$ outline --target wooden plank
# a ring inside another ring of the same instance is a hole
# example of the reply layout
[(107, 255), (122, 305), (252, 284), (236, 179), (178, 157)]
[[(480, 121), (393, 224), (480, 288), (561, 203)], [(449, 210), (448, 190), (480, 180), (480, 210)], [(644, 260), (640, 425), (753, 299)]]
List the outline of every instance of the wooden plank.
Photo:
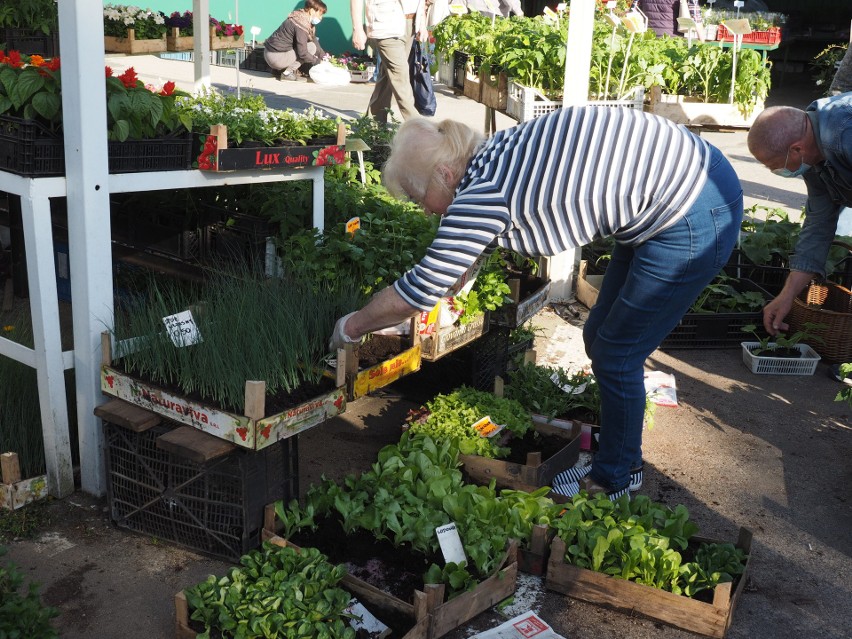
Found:
[(175, 608), (176, 612), (175, 625), (175, 635), (176, 639), (195, 639), (197, 633), (189, 628), (189, 623), (188, 604), (184, 592), (180, 591), (175, 596)]
[(138, 433), (144, 432), (161, 423), (162, 418), (157, 414), (119, 399), (113, 399), (93, 409), (94, 414), (105, 421)]
[(157, 447), (195, 462), (201, 464), (228, 454), (236, 449), (235, 445), (222, 439), (207, 434), (187, 426), (181, 426), (158, 437), (156, 441)]
[(9, 485), (21, 481), (21, 474), (19, 460), (17, 453), (13, 452), (0, 453), (0, 477), (2, 477), (2, 483)]
[(261, 420), (265, 415), (265, 405), (266, 385), (264, 381), (252, 381), (250, 380), (245, 382), (244, 408), (244, 414), (252, 420)]
[[(605, 605), (634, 614), (638, 613), (676, 627), (719, 639), (723, 638), (730, 624), (737, 597), (741, 591), (748, 571), (748, 560), (734, 596), (730, 597), (731, 584), (721, 584), (714, 590), (714, 603), (710, 604), (687, 597), (570, 565), (564, 562), (565, 545), (561, 538), (555, 537), (551, 546), (551, 552), (547, 567), (546, 587), (578, 599)], [(738, 547), (748, 553), (749, 549), (739, 544), (745, 539), (750, 540), (750, 532), (742, 530)], [(716, 541), (695, 537), (693, 541)]]

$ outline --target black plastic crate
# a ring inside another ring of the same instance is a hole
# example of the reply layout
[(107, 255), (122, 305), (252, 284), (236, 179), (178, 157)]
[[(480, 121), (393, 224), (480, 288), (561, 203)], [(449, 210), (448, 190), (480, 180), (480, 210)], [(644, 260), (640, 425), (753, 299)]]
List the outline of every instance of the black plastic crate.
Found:
[(726, 275), (737, 278), (750, 280), (769, 293), (775, 295), (780, 292), (783, 287), (789, 272), (780, 255), (774, 255), (770, 263), (758, 265), (753, 263), (742, 253), (741, 249), (735, 248), (723, 270)]
[(36, 54), (46, 58), (54, 57), (59, 55), (59, 48), (57, 32), (46, 34), (38, 30), (18, 28), (3, 28), (0, 32), (6, 51), (15, 50), (28, 55)]
[(216, 223), (206, 226), (203, 231), (203, 261), (207, 263), (218, 263), (224, 260), (231, 263), (242, 263), (258, 267), (264, 265), (266, 256), (267, 239), (275, 234), (274, 226), (268, 219), (242, 213), (222, 211), (222, 219)]
[(240, 64), (240, 68), (244, 70), (257, 71), (271, 73), (271, 69), (266, 62), (264, 56), (264, 47), (256, 47), (247, 53), (244, 60)]
[[(55, 133), (39, 122), (3, 115), (0, 119), (0, 170), (28, 177), (62, 176), (65, 172), (64, 141), (61, 133)], [(161, 138), (144, 140), (108, 141), (108, 161), (110, 173), (123, 173), (180, 170), (189, 170), (192, 165), (192, 135), (189, 131)]]
[[(460, 51), (453, 51), (453, 75), (452, 88), (463, 91), (464, 89), (464, 82), (467, 70), (466, 68), (470, 58), (470, 54)], [(474, 58), (471, 71), (477, 75), (482, 62), (482, 56), (477, 55)]]
[[(741, 331), (743, 327), (752, 324), (756, 326), (758, 335), (765, 336), (762, 311), (747, 313), (687, 313), (673, 330), (663, 341), (660, 348), (664, 350), (671, 349), (709, 349), (740, 348), (742, 341), (753, 341), (754, 335)], [(767, 302), (772, 298), (770, 294), (752, 281), (743, 279), (734, 285), (739, 292), (754, 291), (762, 293)]]
[(108, 499), (111, 519), (120, 527), (181, 545), (201, 553), (233, 561), (260, 545), (265, 505), (281, 499), (288, 501), (299, 497), (297, 436), (287, 438), (259, 451), (238, 449), (223, 457), (199, 464), (158, 448), (155, 442), (159, 436), (171, 430), (173, 426), (163, 423), (138, 433), (104, 421)]

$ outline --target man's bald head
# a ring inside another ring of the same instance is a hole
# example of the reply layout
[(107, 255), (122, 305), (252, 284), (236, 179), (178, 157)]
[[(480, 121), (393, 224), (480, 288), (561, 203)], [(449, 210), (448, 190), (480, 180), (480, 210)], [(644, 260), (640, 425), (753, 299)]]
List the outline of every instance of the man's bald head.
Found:
[(759, 114), (750, 128), (747, 139), (748, 148), (752, 155), (759, 161), (765, 164), (770, 160), (784, 157), (791, 145), (801, 140), (805, 127), (806, 114), (802, 109), (786, 106), (776, 106), (767, 108)]

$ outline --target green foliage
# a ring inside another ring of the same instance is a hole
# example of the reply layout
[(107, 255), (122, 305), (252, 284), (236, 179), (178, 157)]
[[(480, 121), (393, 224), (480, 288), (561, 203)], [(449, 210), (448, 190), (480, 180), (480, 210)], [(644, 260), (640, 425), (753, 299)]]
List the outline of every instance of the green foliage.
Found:
[(48, 35), (57, 29), (58, 13), (56, 0), (16, 0), (0, 3), (0, 28), (6, 27), (28, 29)]
[[(133, 338), (125, 349), (117, 348), (117, 354), (128, 371), (160, 384), (175, 385), (187, 394), (198, 393), (230, 410), (242, 410), (246, 380), (263, 380), (268, 394), (290, 392), (305, 383), (317, 383), (321, 379), (328, 350), (327, 340), (337, 319), (363, 303), (364, 299), (358, 292), (339, 284), (333, 288), (291, 280), (269, 279), (246, 271), (214, 274), (202, 285), (189, 287), (169, 280), (152, 279), (146, 289), (147, 300), (141, 298), (116, 317), (114, 336), (117, 341)], [(163, 318), (191, 308), (202, 342), (178, 348), (164, 329)]]
[(327, 557), (314, 548), (305, 548), (300, 551), (264, 542), (262, 549), (252, 551), (240, 559), (241, 566), (232, 568), (226, 577), (218, 578), (212, 575), (203, 582), (185, 590), (191, 619), (202, 623), (204, 630), (198, 635), (199, 639), (207, 639), (211, 637), (317, 639), (354, 639), (356, 632), (348, 624), (349, 614), (345, 612), (352, 596), (339, 585), (346, 572), (345, 566), (328, 564)]
[(473, 428), (473, 424), (488, 415), (495, 424), (503, 425), (515, 437), (523, 437), (532, 427), (531, 418), (520, 402), (509, 398), (501, 398), (490, 393), (463, 386), (449, 394), (439, 394), (425, 404), (425, 410), (417, 411), (410, 415), (407, 421), (412, 434), (427, 434), (439, 441), (450, 440), (464, 454), (474, 454), (489, 458), (503, 458), (511, 451), (501, 444), (502, 436), (483, 437)]
[(160, 39), (166, 32), (165, 17), (162, 13), (130, 5), (112, 4), (105, 4), (103, 9), (104, 21), (104, 35), (122, 38), (128, 37), (128, 28), (134, 28), (135, 39)]
[(720, 273), (700, 294), (690, 308), (690, 312), (703, 314), (724, 313), (743, 313), (760, 311), (767, 301), (762, 294), (756, 291), (739, 291), (736, 287), (738, 280)]
[(845, 385), (844, 388), (838, 391), (834, 401), (846, 401), (852, 408), (852, 383), (849, 382), (852, 380), (852, 363), (844, 363), (840, 365), (839, 371), (840, 375)]
[(266, 145), (274, 145), (284, 142), (304, 144), (312, 138), (325, 137), (336, 137), (339, 120), (331, 117), (320, 109), (310, 107), (301, 112), (288, 109), (284, 110), (269, 108), (261, 94), (244, 91), (238, 95), (232, 92), (222, 92), (209, 87), (191, 96), (182, 97), (177, 103), (178, 113), (192, 120), (192, 129), (203, 135), (209, 134), (210, 126), (218, 124), (226, 124), (229, 143), (239, 145), (246, 141), (261, 142)]
[(687, 509), (682, 504), (673, 509), (653, 502), (648, 497), (640, 495), (630, 500), (626, 496), (612, 503), (604, 494), (590, 497), (583, 491), (566, 504), (566, 513), (551, 524), (558, 536), (565, 542), (567, 563), (642, 584), (689, 596), (725, 581), (731, 581), (734, 576), (743, 572), (746, 555), (729, 544), (705, 545), (698, 550), (695, 563), (685, 563), (678, 549), (685, 550), (691, 537), (697, 532), (697, 526), (690, 521)]
[[(0, 543), (20, 539), (32, 538), (51, 521), (50, 511), (45, 500), (40, 500), (14, 510), (0, 509)], [(7, 448), (0, 446), (1, 450), (8, 450)]]
[(506, 281), (506, 276), (501, 255), (496, 251), (483, 261), (470, 291), (465, 293), (461, 293), (453, 297), (453, 309), (461, 313), (458, 322), (462, 325), (472, 322), (487, 311), (493, 311), (507, 303), (511, 302), (509, 295), (511, 290)]
[(784, 332), (780, 332), (773, 336), (760, 337), (754, 324), (745, 325), (739, 330), (753, 335), (759, 343), (759, 347), (751, 352), (756, 356), (763, 352), (779, 349), (793, 349), (800, 343), (805, 343), (812, 341), (822, 343), (825, 341), (819, 336), (810, 332), (812, 331), (826, 328), (826, 325), (809, 322), (805, 322), (802, 329), (788, 336)]
[(508, 373), (508, 382), (505, 388), (505, 396), (520, 403), (527, 411), (537, 413), (549, 418), (564, 417), (575, 411), (584, 411), (598, 417), (600, 413), (600, 395), (599, 388), (593, 376), (582, 371), (572, 374), (560, 367), (550, 367), (529, 362)]
[(824, 95), (829, 95), (829, 89), (837, 71), (836, 65), (842, 60), (848, 48), (848, 44), (830, 44), (816, 55), (810, 65), (812, 70), (812, 76), (816, 85), (824, 90)]
[(399, 548), (421, 553), (431, 560), (440, 550), (435, 528), (455, 521), (468, 561), (451, 567), (430, 566), (424, 578), (427, 583), (446, 582), (449, 597), (471, 588), (479, 581), (499, 568), (509, 539), (517, 539), (522, 546), (530, 540), (533, 525), (547, 524), (556, 519), (561, 508), (546, 496), (550, 489), (546, 486), (532, 493), (512, 491), (495, 492), (494, 486), (476, 486), (464, 483), (458, 465), (458, 448), (452, 440), (437, 441), (429, 436), (405, 432), (398, 443), (382, 448), (370, 470), (358, 476), (350, 475), (338, 484), (325, 479), (307, 491), (302, 509), (295, 500), (287, 507), (276, 503), (276, 512), (283, 522), (285, 530), (293, 531), (314, 525), (314, 518), (329, 516), (340, 523), (345, 534), (356, 529), (370, 531), (379, 539), (386, 539)]
[[(59, 615), (59, 611), (51, 607), (43, 606), (40, 600), (38, 585), (31, 581), (24, 587), (24, 578), (21, 572), (13, 565), (0, 566), (0, 637), (11, 639), (51, 639), (59, 636), (51, 624), (51, 619)], [(0, 557), (6, 553), (6, 549), (0, 546)]]

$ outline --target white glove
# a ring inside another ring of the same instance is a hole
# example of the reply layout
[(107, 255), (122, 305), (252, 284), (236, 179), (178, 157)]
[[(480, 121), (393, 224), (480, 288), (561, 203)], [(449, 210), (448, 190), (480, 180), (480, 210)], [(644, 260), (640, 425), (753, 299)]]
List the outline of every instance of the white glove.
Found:
[(354, 338), (349, 337), (344, 330), (345, 325), (349, 318), (353, 316), (356, 312), (352, 312), (340, 318), (336, 323), (331, 337), (329, 341), (329, 346), (330, 350), (335, 351), (336, 349), (343, 348), (345, 344), (358, 343), (361, 341), (361, 336)]

